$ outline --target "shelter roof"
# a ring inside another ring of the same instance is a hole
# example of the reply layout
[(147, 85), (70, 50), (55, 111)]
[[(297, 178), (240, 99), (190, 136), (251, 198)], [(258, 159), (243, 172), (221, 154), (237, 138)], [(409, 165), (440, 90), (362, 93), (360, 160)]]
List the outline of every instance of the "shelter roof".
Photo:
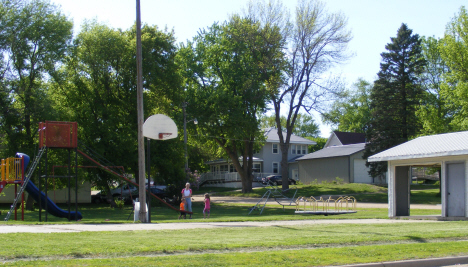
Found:
[(427, 136), (419, 137), (399, 145), (376, 154), (368, 158), (369, 162), (410, 159), (419, 158), (426, 158), (459, 155), (464, 155), (468, 154), (468, 131), (449, 133)]

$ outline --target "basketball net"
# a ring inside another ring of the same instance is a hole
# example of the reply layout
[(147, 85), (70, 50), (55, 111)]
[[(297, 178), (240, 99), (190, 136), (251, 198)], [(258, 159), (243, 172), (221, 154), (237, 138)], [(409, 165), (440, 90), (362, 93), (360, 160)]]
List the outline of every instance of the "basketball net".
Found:
[(171, 133), (159, 133), (159, 139), (165, 139), (173, 134)]

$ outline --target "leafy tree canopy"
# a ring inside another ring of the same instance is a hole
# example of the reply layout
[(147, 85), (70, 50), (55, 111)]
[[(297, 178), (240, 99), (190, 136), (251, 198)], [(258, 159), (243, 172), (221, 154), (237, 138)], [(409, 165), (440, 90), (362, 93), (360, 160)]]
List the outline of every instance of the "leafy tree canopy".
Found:
[(423, 38), (422, 39), (422, 53), (427, 64), (424, 67), (424, 71), (421, 76), (422, 85), (424, 90), (421, 100), (421, 105), (417, 113), (417, 117), (419, 118), (422, 128), (420, 134), (425, 135), (444, 133), (453, 131), (451, 123), (452, 119), (452, 113), (449, 108), (449, 100), (444, 97), (441, 90), (441, 86), (444, 81), (444, 77), (450, 70), (444, 60), (442, 59), (439, 47), (443, 42), (433, 37)]
[(371, 116), (370, 111), (370, 99), (369, 99), (372, 86), (370, 83), (360, 78), (353, 86), (352, 90), (347, 90), (343, 93), (342, 97), (334, 102), (330, 111), (323, 114), (323, 121), (337, 128), (338, 131), (347, 132), (365, 133), (368, 128)]
[(450, 70), (443, 76), (445, 79), (441, 85), (441, 94), (446, 101), (445, 103), (448, 108), (451, 119), (451, 129), (455, 131), (464, 130), (468, 130), (468, 68), (466, 59), (468, 58), (468, 13), (463, 5), (459, 12), (447, 26), (445, 34), (439, 45), (441, 57)]
[[(305, 114), (298, 114), (297, 120), (293, 130), (293, 134), (298, 136), (305, 137), (319, 137), (320, 133), (319, 125), (315, 122), (313, 117), (309, 115)], [(272, 115), (270, 116), (264, 116), (260, 117), (261, 123), (261, 128), (263, 129), (272, 127), (276, 128), (276, 115)], [(279, 117), (284, 130), (286, 127), (286, 117), (283, 116)]]
[(34, 137), (37, 132), (38, 122), (46, 120), (52, 120), (57, 117), (50, 105), (45, 84), (49, 77), (54, 75), (57, 66), (59, 66), (67, 52), (71, 41), (73, 24), (67, 17), (63, 15), (57, 7), (47, 1), (37, 0), (33, 1), (0, 1), (0, 75), (1, 79), (0, 108), (0, 135), (6, 136), (7, 141), (3, 144), (7, 147), (6, 154), (10, 156), (19, 151), (32, 155), (34, 151)]
[[(241, 177), (243, 192), (252, 191), (252, 163), (254, 143), (264, 135), (260, 130), (257, 114), (264, 112), (268, 97), (265, 84), (280, 72), (273, 68), (277, 57), (281, 58), (281, 39), (278, 31), (275, 27), (263, 26), (249, 19), (233, 16), (228, 22), (221, 24), (216, 23), (206, 30), (201, 31), (199, 35), (182, 47), (180, 51), (180, 62), (183, 75), (186, 79), (187, 97), (188, 103), (187, 112), (198, 119), (197, 132), (204, 137), (207, 143), (214, 142), (221, 147), (233, 163)], [(242, 157), (242, 163), (238, 160)]]

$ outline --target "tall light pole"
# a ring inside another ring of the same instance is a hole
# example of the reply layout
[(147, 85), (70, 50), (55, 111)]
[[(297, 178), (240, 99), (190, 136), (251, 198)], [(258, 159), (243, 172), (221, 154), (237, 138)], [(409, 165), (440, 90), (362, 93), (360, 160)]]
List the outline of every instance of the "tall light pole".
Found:
[[(183, 117), (184, 123), (183, 121), (184, 135), (184, 141), (185, 159), (185, 165), (186, 181), (190, 180), (189, 179), (188, 168), (188, 163), (187, 144), (187, 135), (186, 126), (187, 122), (186, 117), (186, 112), (187, 102), (183, 102), (182, 104), (183, 112)], [(196, 118), (189, 121), (188, 122), (194, 121), (194, 124), (198, 124), (198, 122)]]

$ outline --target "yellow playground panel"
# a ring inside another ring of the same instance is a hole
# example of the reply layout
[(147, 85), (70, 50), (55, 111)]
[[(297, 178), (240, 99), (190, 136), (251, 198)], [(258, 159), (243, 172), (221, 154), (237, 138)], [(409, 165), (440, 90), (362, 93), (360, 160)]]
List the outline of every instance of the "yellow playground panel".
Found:
[(19, 183), (23, 180), (21, 167), (22, 165), (22, 159), (20, 158), (9, 158), (5, 159), (1, 159), (1, 180), (2, 182), (13, 183)]
[(338, 214), (357, 213), (356, 204), (356, 199), (351, 196), (342, 196), (332, 200), (331, 196), (325, 199), (321, 198), (317, 199), (312, 196), (308, 198), (306, 197), (298, 197), (296, 201), (296, 209), (295, 213), (298, 214), (332, 215)]

